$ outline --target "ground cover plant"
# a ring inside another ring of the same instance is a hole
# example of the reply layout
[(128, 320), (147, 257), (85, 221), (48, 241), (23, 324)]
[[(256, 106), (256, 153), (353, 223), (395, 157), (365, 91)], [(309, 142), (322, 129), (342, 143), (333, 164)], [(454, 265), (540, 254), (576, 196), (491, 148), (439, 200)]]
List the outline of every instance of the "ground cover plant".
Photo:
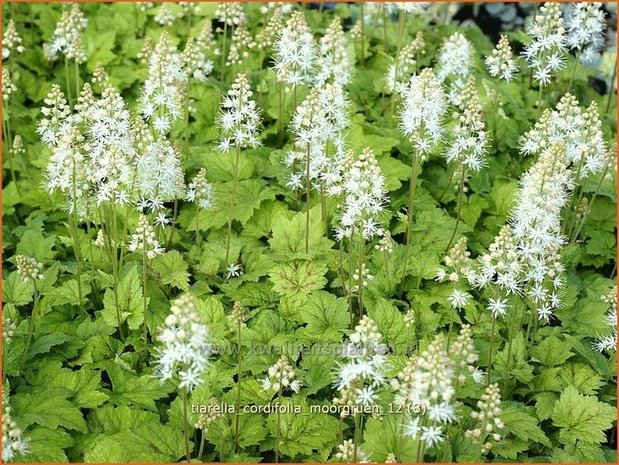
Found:
[[(200, 3), (16, 4), (3, 2), (3, 277), (2, 341), (3, 461), (27, 462), (326, 462), (616, 462), (616, 116), (613, 5), (584, 3), (501, 6), (407, 3), (326, 4), (264, 3)], [(512, 19), (483, 23), (486, 10)]]

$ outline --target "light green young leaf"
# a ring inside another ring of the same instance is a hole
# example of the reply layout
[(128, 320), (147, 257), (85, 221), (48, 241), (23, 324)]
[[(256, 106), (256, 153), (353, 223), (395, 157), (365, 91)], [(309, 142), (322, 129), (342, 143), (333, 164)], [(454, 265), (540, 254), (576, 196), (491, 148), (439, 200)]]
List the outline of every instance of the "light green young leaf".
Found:
[(613, 423), (617, 418), (616, 407), (600, 401), (594, 396), (581, 395), (575, 387), (570, 385), (564, 390), (559, 399), (555, 404), (552, 415), (553, 424), (560, 428), (559, 439), (563, 444), (573, 444), (577, 441), (587, 444), (598, 444), (605, 441), (604, 431), (612, 427)]
[(188, 284), (189, 280), (188, 266), (179, 252), (175, 250), (172, 250), (156, 257), (152, 262), (152, 268), (157, 273), (158, 277), (162, 284), (176, 287), (186, 292), (189, 288)]

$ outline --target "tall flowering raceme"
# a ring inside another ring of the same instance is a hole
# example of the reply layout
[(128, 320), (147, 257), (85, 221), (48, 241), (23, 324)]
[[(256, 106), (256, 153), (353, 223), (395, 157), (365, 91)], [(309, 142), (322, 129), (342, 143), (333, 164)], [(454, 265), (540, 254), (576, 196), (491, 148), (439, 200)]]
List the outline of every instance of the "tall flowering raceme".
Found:
[(194, 202), (196, 207), (195, 216), (196, 242), (199, 247), (201, 243), (200, 224), (199, 222), (201, 210), (208, 210), (212, 208), (214, 196), (213, 187), (208, 181), (206, 175), (206, 169), (202, 168), (187, 186), (185, 200), (189, 202)]
[(185, 294), (172, 302), (170, 313), (166, 318), (164, 326), (160, 330), (157, 339), (161, 345), (157, 348), (156, 365), (154, 376), (162, 381), (171, 380), (176, 384), (183, 402), (183, 412), (186, 456), (190, 461), (188, 410), (190, 394), (195, 388), (203, 383), (202, 377), (208, 367), (211, 348), (208, 327), (202, 322), (195, 298), (189, 294)]
[(388, 92), (394, 93), (402, 93), (406, 92), (407, 87), (409, 80), (416, 69), (419, 57), (425, 53), (425, 42), (423, 34), (420, 30), (413, 41), (403, 47), (396, 58), (394, 63), (389, 65), (386, 75), (386, 88)]
[(340, 18), (336, 16), (330, 24), (324, 36), (321, 38), (315, 64), (316, 71), (315, 82), (316, 87), (329, 82), (339, 86), (346, 86), (350, 81), (353, 68), (353, 63), (349, 53), (347, 41), (342, 27)]
[(539, 83), (540, 89), (551, 82), (553, 74), (563, 67), (565, 62), (566, 42), (566, 33), (560, 3), (546, 2), (540, 7), (539, 11), (528, 25), (526, 31), (531, 38), (531, 42), (526, 44), (522, 54), (531, 70), (533, 78)]
[[(284, 86), (283, 90), (287, 92), (291, 87), (294, 91), (293, 104), (296, 107), (296, 90), (298, 86), (310, 83), (313, 77), (314, 65), (317, 53), (315, 40), (302, 12), (294, 11), (280, 33), (275, 43), (273, 52), (274, 66), (277, 82)], [(283, 92), (280, 86), (279, 97), (280, 121), (283, 117)]]
[[(349, 245), (349, 271), (353, 271), (354, 238), (358, 240), (358, 261), (353, 273), (349, 272), (348, 297), (352, 315), (352, 294), (357, 293), (359, 308), (359, 315), (362, 315), (364, 306), (363, 291), (369, 280), (373, 279), (366, 265), (366, 242), (377, 236), (383, 236), (384, 231), (380, 223), (380, 216), (387, 201), (387, 192), (385, 184), (385, 179), (378, 165), (374, 152), (369, 148), (364, 148), (358, 156), (350, 150), (340, 164), (340, 182), (332, 187), (332, 192), (337, 194), (339, 198), (339, 210), (337, 216), (337, 226), (335, 230), (335, 238), (341, 242), (347, 238)], [(340, 273), (343, 280), (342, 259), (340, 255)]]
[(485, 58), (485, 63), (491, 76), (496, 77), (509, 82), (514, 79), (518, 71), (518, 67), (516, 59), (512, 51), (507, 35), (502, 34), (497, 45), (490, 54)]
[(234, 176), (230, 210), (228, 216), (228, 227), (225, 262), (227, 266), (235, 264), (228, 264), (232, 231), (232, 221), (235, 213), (240, 155), (240, 151), (248, 147), (256, 147), (262, 144), (258, 138), (261, 121), (260, 112), (256, 103), (252, 98), (253, 94), (247, 74), (239, 74), (229, 90), (222, 100), (220, 113), (217, 119), (217, 123), (220, 129), (220, 142), (218, 147), (221, 152), (228, 153), (231, 149), (235, 150)]
[(410, 252), (410, 244), (413, 216), (413, 204), (415, 195), (417, 180), (423, 162), (427, 159), (428, 155), (441, 139), (443, 132), (443, 116), (446, 110), (446, 100), (442, 85), (431, 68), (426, 68), (417, 75), (413, 76), (402, 91), (402, 105), (400, 113), (400, 129), (411, 142), (413, 146), (409, 192), (407, 211), (406, 244), (406, 252), (403, 269), (403, 279), (407, 272), (408, 259)]
[(224, 81), (226, 63), (226, 59), (228, 55), (227, 43), (228, 37), (228, 28), (233, 28), (233, 32), (240, 25), (248, 20), (244, 5), (240, 2), (219, 2), (215, 11), (215, 16), (219, 22), (223, 24), (223, 30), (218, 28), (218, 32), (222, 32), (221, 60), (220, 69), (220, 77), (221, 81)]
[(344, 360), (338, 364), (335, 383), (338, 394), (333, 403), (340, 407), (340, 416), (341, 420), (353, 415), (355, 425), (353, 442), (354, 446), (352, 461), (356, 462), (359, 457), (359, 446), (361, 437), (360, 418), (362, 414), (357, 406), (361, 406), (365, 408), (378, 405), (378, 394), (386, 385), (386, 376), (388, 368), (388, 360), (386, 354), (387, 348), (382, 342), (383, 337), (375, 321), (367, 316), (363, 316), (355, 327), (344, 349)]
[(183, 59), (172, 43), (168, 34), (162, 33), (155, 47), (148, 60), (148, 77), (143, 86), (139, 100), (139, 106), (142, 116), (151, 123), (154, 130), (161, 135), (167, 134), (170, 130), (173, 122), (182, 116), (183, 100), (183, 94), (187, 80), (187, 74), (183, 65)]
[(457, 106), (461, 104), (462, 99), (461, 94), (469, 76), (473, 65), (473, 59), (475, 52), (472, 43), (461, 33), (458, 32), (451, 35), (444, 40), (438, 52), (436, 68), (437, 76), (440, 81), (449, 83), (448, 92), (448, 98), (451, 103)]
[(65, 55), (65, 58), (74, 58), (80, 62), (83, 62), (85, 58), (81, 43), (81, 35), (88, 25), (88, 20), (76, 2), (67, 7), (64, 8), (60, 19), (56, 26), (51, 42), (43, 45), (44, 56), (51, 61), (57, 60), (59, 54)]
[[(539, 318), (547, 321), (551, 318), (553, 311), (561, 305), (561, 289), (564, 283), (562, 273), (564, 269), (560, 259), (560, 251), (566, 240), (561, 231), (562, 210), (567, 204), (574, 184), (572, 172), (568, 168), (568, 161), (565, 144), (556, 142), (541, 153), (537, 162), (525, 173), (521, 179), (510, 221), (516, 248), (524, 267), (524, 291)], [(537, 318), (534, 323), (537, 327)]]
[(600, 58), (600, 52), (604, 45), (605, 41), (606, 18), (601, 3), (595, 3), (575, 2), (570, 4), (566, 19), (567, 39), (567, 44), (569, 48), (575, 51), (579, 60), (586, 64), (593, 64), (596, 60)]
[(295, 137), (293, 149), (288, 152), (284, 163), (293, 170), (286, 185), (294, 189), (301, 189), (305, 186), (306, 198), (306, 253), (309, 246), (309, 215), (312, 183), (318, 184), (320, 191), (323, 220), (326, 224), (325, 194), (332, 189), (339, 178), (337, 171), (337, 163), (343, 159), (345, 151), (344, 132), (349, 123), (348, 116), (348, 108), (349, 102), (346, 94), (340, 86), (333, 84), (326, 84), (320, 87), (313, 87), (305, 99), (296, 109), (291, 122), (291, 130)]
[(447, 426), (458, 421), (457, 411), (460, 388), (470, 381), (477, 384), (483, 382), (484, 374), (475, 364), (478, 358), (474, 345), (469, 325), (463, 325), (458, 336), (449, 349), (445, 348), (448, 343), (442, 334), (437, 335), (423, 352), (418, 355), (411, 356), (404, 367), (390, 383), (394, 393), (394, 402), (402, 407), (404, 413), (403, 424), (403, 434), (420, 441), (416, 461), (422, 462), (426, 450), (437, 446), (445, 440)]
[(490, 141), (489, 135), (486, 130), (482, 107), (475, 86), (475, 79), (470, 76), (459, 98), (458, 110), (454, 115), (454, 125), (452, 129), (453, 138), (450, 142), (449, 147), (444, 154), (447, 162), (454, 165), (454, 173), (460, 170), (459, 181), (459, 192), (456, 222), (447, 249), (451, 246), (455, 237), (460, 220), (467, 176), (468, 171), (478, 171), (486, 164), (485, 157)]

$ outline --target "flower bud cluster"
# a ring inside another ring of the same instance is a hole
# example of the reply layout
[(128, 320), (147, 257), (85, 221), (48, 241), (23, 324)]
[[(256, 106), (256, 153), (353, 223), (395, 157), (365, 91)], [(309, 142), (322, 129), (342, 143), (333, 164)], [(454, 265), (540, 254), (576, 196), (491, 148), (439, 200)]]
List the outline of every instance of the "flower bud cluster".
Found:
[(40, 281), (44, 279), (43, 272), (43, 264), (35, 259), (35, 258), (22, 255), (16, 255), (15, 260), (18, 276), (25, 282), (36, 281)]
[(213, 205), (213, 200), (214, 196), (213, 187), (208, 181), (206, 177), (206, 169), (202, 167), (198, 173), (188, 185), (185, 197), (185, 200), (189, 202), (196, 202), (200, 209), (209, 210)]
[(324, 36), (320, 39), (319, 50), (315, 65), (316, 69), (315, 84), (319, 86), (329, 82), (333, 83), (340, 86), (345, 86), (351, 80), (352, 59), (348, 52), (347, 41), (342, 27), (340, 18), (336, 17), (331, 22)]
[(226, 66), (239, 65), (243, 63), (249, 55), (249, 50), (250, 50), (256, 47), (256, 43), (248, 30), (246, 22), (241, 22), (234, 30), (230, 45), (226, 59)]
[(14, 21), (10, 19), (4, 31), (2, 42), (2, 56), (3, 60), (4, 60), (10, 57), (11, 53), (15, 54), (16, 53), (20, 54), (24, 52), (25, 48), (23, 45), (23, 40), (17, 31)]
[(267, 376), (262, 381), (262, 388), (266, 391), (279, 392), (289, 389), (296, 393), (298, 393), (302, 385), (300, 380), (296, 379), (296, 374), (287, 357), (282, 355), (278, 361), (268, 369)]
[(2, 416), (2, 459), (3, 463), (11, 462), (16, 456), (18, 454), (22, 456), (28, 454), (29, 450), (29, 441), (22, 437), (22, 431), (13, 419), (11, 414), (12, 410), (9, 404), (9, 400), (7, 392), (8, 388), (4, 386), (2, 396), (3, 411)]
[(485, 62), (491, 76), (499, 78), (509, 82), (509, 81), (513, 80), (518, 70), (517, 63), (506, 35), (502, 34), (496, 47), (489, 56), (486, 57)]
[(395, 62), (389, 65), (386, 76), (386, 81), (387, 91), (401, 93), (405, 90), (410, 77), (414, 72), (417, 66), (417, 59), (425, 53), (425, 42), (422, 31), (419, 31), (413, 41), (403, 47), (397, 56)]
[(197, 421), (194, 426), (197, 430), (198, 429), (202, 430), (202, 434), (207, 434), (211, 424), (216, 420), (224, 415), (219, 406), (217, 399), (212, 396), (209, 401), (208, 410), (206, 413), (201, 413)]
[(155, 232), (150, 223), (145, 215), (140, 214), (137, 226), (134, 234), (131, 235), (131, 241), (127, 247), (128, 250), (133, 252), (138, 250), (145, 252), (148, 259), (153, 259), (158, 255), (163, 254), (165, 250), (161, 245), (157, 239)]
[(208, 365), (208, 357), (211, 350), (209, 342), (209, 334), (207, 326), (203, 323), (197, 309), (195, 299), (189, 294), (185, 294), (174, 301), (171, 307), (170, 314), (166, 317), (165, 324), (156, 339), (163, 345), (158, 348), (157, 365), (154, 375), (163, 381), (173, 378), (179, 380), (179, 388), (190, 391), (204, 382), (201, 377)]
[(504, 424), (500, 417), (502, 412), (500, 391), (497, 384), (493, 383), (486, 388), (485, 392), (477, 403), (478, 410), (471, 413), (471, 417), (477, 422), (476, 427), (465, 432), (466, 436), (482, 444), (481, 449), (482, 454), (489, 452), (495, 442), (501, 441), (502, 437), (497, 431), (503, 428)]

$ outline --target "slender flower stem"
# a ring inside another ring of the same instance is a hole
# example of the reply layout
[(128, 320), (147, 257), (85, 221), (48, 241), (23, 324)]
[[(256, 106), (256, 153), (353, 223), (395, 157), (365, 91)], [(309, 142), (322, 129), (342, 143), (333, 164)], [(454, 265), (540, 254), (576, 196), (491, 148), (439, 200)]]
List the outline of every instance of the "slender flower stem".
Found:
[(456, 221), (453, 231), (445, 251), (445, 253), (449, 250), (455, 238), (459, 224), (461, 219), (461, 215), (463, 203), (466, 168), (463, 164), (462, 168), (459, 191), (458, 206)]
[(235, 453), (238, 452), (239, 441), (240, 433), (240, 420), (239, 415), (241, 399), (241, 385), (242, 363), (242, 354), (241, 352), (242, 348), (241, 329), (242, 323), (240, 319), (239, 320), (237, 328), (238, 336), (238, 345), (237, 378), (237, 388), (235, 406), (235, 430), (234, 449)]
[(591, 210), (592, 205), (596, 198), (598, 194), (602, 184), (608, 172), (610, 166), (607, 165), (599, 181), (588, 205), (586, 211), (583, 215), (570, 240), (570, 244), (575, 242)]
[(360, 232), (359, 255), (359, 270), (358, 287), (359, 303), (359, 318), (361, 319), (363, 315), (364, 304), (363, 297), (363, 292), (364, 288), (363, 285), (363, 281), (365, 277), (363, 272), (363, 268), (365, 259), (365, 239), (362, 232)]
[(310, 156), (311, 148), (310, 144), (307, 145), (306, 162), (306, 220), (305, 243), (305, 254), (309, 253), (309, 242), (310, 220), (310, 197), (311, 189), (310, 166)]
[(183, 409), (184, 437), (186, 458), (187, 462), (191, 462), (191, 455), (189, 441), (189, 432), (188, 409), (188, 399), (189, 393), (186, 391), (184, 391), (184, 394), (181, 394), (182, 397)]
[(232, 221), (236, 206), (237, 191), (238, 181), (238, 174), (240, 158), (240, 146), (237, 145), (236, 149), (234, 173), (233, 188), (231, 203), (231, 207), (228, 216), (228, 226), (226, 246), (226, 250), (225, 259), (226, 265), (228, 264), (232, 231)]
[(496, 322), (496, 318), (494, 313), (491, 318), (492, 323), (491, 324), (491, 332), (489, 350), (488, 362), (487, 377), (487, 385), (489, 386), (491, 383), (491, 371), (493, 355), (493, 349), (495, 333)]
[(224, 83), (224, 76), (225, 64), (226, 52), (227, 30), (227, 22), (225, 18), (224, 21), (223, 40), (222, 45), (221, 64), (220, 77), (220, 81)]
[(201, 237), (199, 220), (199, 216), (200, 210), (198, 202), (196, 202), (195, 220), (196, 238), (196, 243), (198, 247), (199, 249), (201, 245)]
[(22, 357), (21, 364), (23, 365), (27, 358), (31, 344), (33, 335), (36, 328), (38, 312), (38, 305), (40, 296), (36, 282), (36, 280), (33, 280), (34, 291), (33, 302), (33, 306), (31, 318), (29, 324), (28, 334), (27, 336), (25, 348)]
[(610, 84), (610, 88), (609, 90), (607, 103), (606, 107), (605, 112), (607, 115), (609, 113), (613, 96), (614, 89), (617, 72), (617, 58), (615, 58), (615, 64), (613, 68), (613, 72)]
[(365, 59), (364, 49), (365, 47), (365, 31), (364, 22), (365, 24), (364, 17), (364, 4), (362, 3), (360, 4), (361, 24), (360, 32), (361, 48), (361, 63), (364, 63)]
[(409, 188), (409, 193), (407, 211), (406, 243), (405, 255), (403, 265), (400, 290), (400, 295), (403, 293), (404, 283), (407, 273), (408, 262), (410, 254), (411, 240), (413, 220), (414, 200), (416, 189), (417, 180), (419, 172), (420, 159), (416, 151), (414, 151), (412, 159), (412, 170)]
[(144, 348), (143, 354), (145, 360), (148, 355), (148, 330), (146, 321), (147, 319), (147, 282), (148, 278), (147, 271), (147, 254), (146, 247), (147, 249), (146, 229), (143, 234), (143, 266), (142, 271), (143, 283), (143, 326)]
[(79, 302), (78, 303), (80, 309), (84, 310), (81, 277), (82, 272), (81, 251), (78, 234), (77, 199), (77, 194), (76, 175), (77, 169), (75, 160), (73, 157), (72, 164), (72, 216), (71, 227), (73, 240), (73, 244), (76, 263), (77, 285)]
[(279, 386), (277, 400), (278, 407), (277, 410), (277, 425), (276, 429), (275, 452), (275, 463), (279, 463), (279, 449), (281, 422), (281, 410), (280, 406), (281, 402), (282, 382), (283, 372), (280, 372)]

